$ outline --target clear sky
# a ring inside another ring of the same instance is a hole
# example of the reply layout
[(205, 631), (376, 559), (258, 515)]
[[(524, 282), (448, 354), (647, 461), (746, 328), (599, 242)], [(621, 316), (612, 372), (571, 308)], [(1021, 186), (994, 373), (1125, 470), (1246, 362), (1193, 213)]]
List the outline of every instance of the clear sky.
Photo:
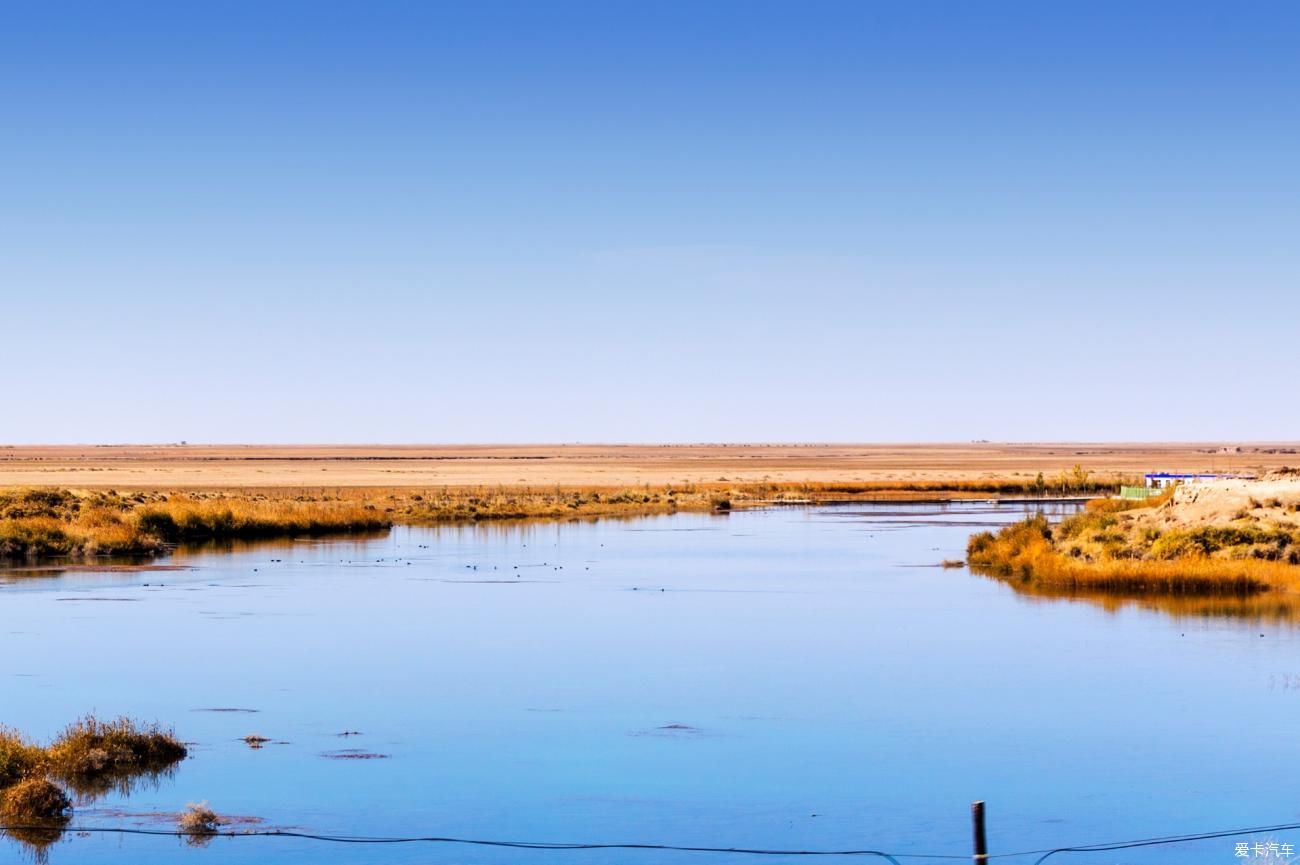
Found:
[(621, 0), (511, 2), (0, 0), (0, 442), (361, 442), (1300, 439), (1300, 4), (1292, 2), (1033, 2)]

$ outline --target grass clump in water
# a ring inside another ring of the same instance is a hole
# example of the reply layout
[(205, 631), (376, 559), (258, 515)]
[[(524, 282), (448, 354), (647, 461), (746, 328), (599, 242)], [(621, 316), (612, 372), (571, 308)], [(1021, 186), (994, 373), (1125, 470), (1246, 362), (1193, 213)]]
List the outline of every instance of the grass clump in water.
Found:
[(177, 825), (180, 831), (185, 833), (187, 843), (197, 846), (205, 845), (213, 837), (217, 835), (224, 820), (204, 801), (199, 803), (190, 803), (185, 811), (181, 813), (177, 819)]
[(0, 727), (0, 823), (10, 827), (2, 833), (25, 845), (38, 863), (45, 861), (47, 848), (59, 839), (71, 813), (71, 802), (64, 790), (45, 777), (47, 758), (45, 750), (27, 740), (15, 731)]
[(44, 778), (29, 777), (12, 785), (0, 792), (0, 816), (6, 823), (37, 824), (65, 822), (69, 818), (72, 808), (71, 800), (59, 786)]
[(3, 832), (28, 847), (38, 862), (44, 862), (47, 849), (60, 839), (72, 811), (72, 802), (63, 785), (81, 795), (93, 797), (115, 789), (128, 794), (137, 778), (160, 776), (188, 755), (186, 747), (171, 731), (121, 718), (107, 722), (88, 715), (69, 726), (48, 748), (33, 743), (15, 731), (0, 727), (0, 822), (10, 827)]
[(79, 791), (91, 795), (106, 792), (110, 789), (128, 787), (133, 780), (142, 776), (156, 776), (168, 770), (187, 756), (187, 748), (173, 733), (154, 726), (141, 725), (126, 718), (103, 722), (91, 715), (71, 724), (56, 740), (47, 751), (50, 772)]
[(43, 777), (29, 777), (0, 790), (0, 822), (8, 827), (1, 833), (13, 839), (28, 850), (37, 865), (48, 862), (48, 849), (60, 839), (71, 817), (72, 809), (71, 800), (62, 788)]

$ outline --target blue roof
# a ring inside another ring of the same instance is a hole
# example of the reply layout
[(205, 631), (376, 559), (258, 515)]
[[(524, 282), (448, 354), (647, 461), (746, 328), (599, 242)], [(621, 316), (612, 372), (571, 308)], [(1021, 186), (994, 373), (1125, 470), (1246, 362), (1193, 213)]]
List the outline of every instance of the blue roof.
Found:
[(1215, 473), (1202, 473), (1196, 474), (1156, 472), (1154, 473), (1146, 473), (1145, 478), (1162, 478), (1177, 479), (1200, 478), (1216, 478), (1221, 476)]

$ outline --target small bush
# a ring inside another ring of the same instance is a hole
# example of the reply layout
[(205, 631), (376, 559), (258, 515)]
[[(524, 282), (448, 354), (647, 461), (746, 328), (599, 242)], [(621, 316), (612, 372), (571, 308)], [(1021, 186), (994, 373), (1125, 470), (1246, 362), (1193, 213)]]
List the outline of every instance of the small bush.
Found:
[(139, 513), (136, 524), (139, 531), (144, 534), (153, 536), (165, 541), (172, 542), (178, 539), (180, 534), (176, 521), (170, 513), (159, 510), (146, 510)]
[(69, 782), (88, 781), (163, 771), (186, 757), (188, 749), (169, 731), (164, 731), (156, 726), (143, 726), (123, 717), (107, 723), (89, 715), (69, 726), (54, 742), (48, 752), (52, 771)]
[(223, 820), (206, 802), (190, 803), (185, 811), (180, 814), (177, 820), (177, 824), (180, 831), (187, 834), (191, 843), (204, 843), (218, 832)]
[(42, 823), (64, 821), (69, 817), (72, 807), (71, 800), (61, 788), (44, 778), (28, 778), (8, 788), (0, 796), (0, 819), (16, 823)]

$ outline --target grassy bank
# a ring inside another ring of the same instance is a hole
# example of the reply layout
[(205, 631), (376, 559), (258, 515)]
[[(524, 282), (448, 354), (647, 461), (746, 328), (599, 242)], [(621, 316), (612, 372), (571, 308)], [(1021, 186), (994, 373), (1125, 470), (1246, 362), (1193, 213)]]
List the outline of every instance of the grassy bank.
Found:
[(693, 512), (719, 511), (777, 504), (968, 499), (1002, 495), (1025, 496), (1082, 495), (1117, 489), (1118, 482), (1090, 481), (1078, 487), (1067, 485), (1064, 489), (1031, 481), (993, 480), (973, 481), (758, 483), (687, 483), (654, 487), (557, 487), (543, 490), (525, 487), (447, 488), (428, 491), (380, 491), (385, 507), (396, 523), (421, 524), (469, 521), (634, 516), (682, 511)]
[(1195, 595), (1247, 595), (1300, 588), (1300, 528), (1286, 521), (1262, 519), (1245, 511), (1226, 522), (1163, 528), (1146, 515), (1173, 507), (1168, 496), (1143, 502), (1095, 500), (1082, 512), (1053, 526), (1043, 516), (1034, 516), (994, 533), (984, 532), (971, 537), (966, 554), (973, 569), (1049, 592), (1099, 591)]
[(162, 491), (80, 491), (57, 488), (0, 489), (0, 560), (30, 560), (56, 556), (156, 554), (184, 542), (324, 535), (377, 530), (396, 524), (418, 525), (505, 520), (629, 517), (685, 511), (714, 512), (770, 504), (839, 501), (895, 501), (972, 498), (995, 496), (1044, 496), (1092, 494), (1114, 490), (1121, 479), (1095, 480), (1077, 469), (1050, 480), (991, 479), (976, 481), (897, 481), (842, 483), (689, 483), (634, 487), (481, 487), (288, 489), (284, 488)]
[(390, 527), (392, 520), (373, 506), (361, 502), (235, 494), (78, 492), (62, 489), (24, 489), (0, 491), (0, 559), (158, 553), (172, 544), (188, 541), (326, 534)]

